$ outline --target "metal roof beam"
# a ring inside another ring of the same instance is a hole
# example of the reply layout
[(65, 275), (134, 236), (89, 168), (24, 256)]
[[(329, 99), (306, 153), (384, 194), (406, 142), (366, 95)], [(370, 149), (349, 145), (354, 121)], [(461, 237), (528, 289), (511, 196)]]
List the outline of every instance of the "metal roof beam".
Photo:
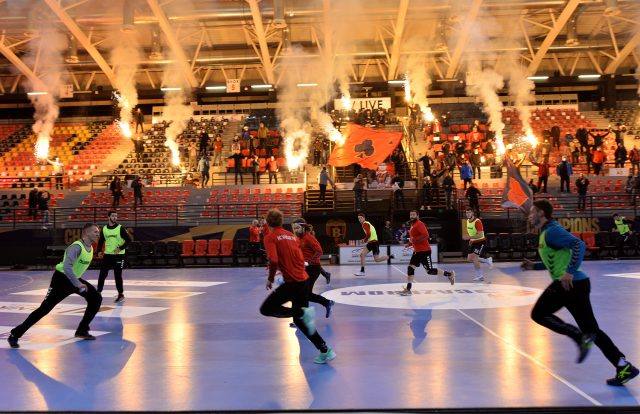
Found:
[(477, 18), (482, 4), (483, 0), (474, 0), (467, 13), (467, 17), (464, 21), (461, 28), (461, 32), (457, 41), (454, 52), (451, 56), (451, 60), (446, 73), (446, 78), (450, 79), (454, 77), (457, 71), (463, 52), (467, 45), (470, 34), (470, 30)]

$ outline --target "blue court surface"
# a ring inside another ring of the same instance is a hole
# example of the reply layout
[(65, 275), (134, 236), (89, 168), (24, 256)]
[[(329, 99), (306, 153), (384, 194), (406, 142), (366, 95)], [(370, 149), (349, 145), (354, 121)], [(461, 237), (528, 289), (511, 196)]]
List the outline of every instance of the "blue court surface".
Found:
[[(10, 349), (6, 340), (10, 328), (20, 323), (45, 295), (51, 271), (3, 272), (0, 276), (0, 368), (3, 380), (0, 389), (0, 411), (27, 410), (122, 411), (327, 410), (395, 410), (449, 408), (487, 408), (637, 406), (640, 398), (640, 377), (617, 389), (604, 383), (615, 371), (595, 346), (584, 364), (576, 365), (577, 346), (569, 339), (537, 326), (529, 317), (531, 306), (550, 281), (546, 272), (521, 272), (517, 263), (499, 263), (485, 273), (490, 283), (474, 284), (470, 263), (439, 266), (457, 271), (457, 285), (452, 289), (445, 277), (428, 276), (419, 268), (413, 297), (398, 296), (405, 279), (406, 265), (367, 265), (366, 277), (355, 278), (355, 266), (326, 266), (332, 274), (329, 286), (321, 276), (314, 289), (337, 302), (330, 318), (325, 318), (324, 309), (317, 304), (318, 330), (338, 356), (326, 366), (312, 362), (318, 351), (285, 319), (265, 318), (257, 311), (266, 295), (265, 268), (124, 269), (126, 302), (114, 306), (115, 288), (111, 274), (105, 289), (103, 307), (91, 326), (97, 341), (78, 341), (72, 337), (84, 308), (84, 300), (74, 294), (20, 339), (21, 349)], [(592, 302), (600, 324), (632, 363), (640, 364), (639, 323), (640, 269), (635, 261), (590, 261), (582, 267), (592, 278)], [(85, 279), (96, 281), (97, 271), (89, 270)], [(571, 321), (569, 314), (563, 310), (558, 315)]]

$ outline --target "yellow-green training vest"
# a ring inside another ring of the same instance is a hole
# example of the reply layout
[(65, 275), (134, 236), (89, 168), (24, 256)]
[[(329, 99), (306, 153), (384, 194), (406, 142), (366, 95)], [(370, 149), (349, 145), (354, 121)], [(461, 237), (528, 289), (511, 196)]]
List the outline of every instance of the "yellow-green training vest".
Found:
[[(546, 244), (546, 230), (541, 232), (539, 239), (539, 243), (538, 252), (542, 260), (549, 272), (553, 280), (559, 280), (566, 271), (571, 259), (572, 253), (571, 249), (567, 248), (557, 249), (553, 249)], [(577, 269), (581, 272), (581, 267)]]
[(374, 226), (370, 223), (370, 222), (366, 221), (363, 223), (369, 224), (370, 232), (370, 238), (366, 241), (369, 242), (378, 241), (377, 234), (377, 233)]
[[(76, 261), (73, 265), (73, 271), (76, 278), (80, 279), (84, 273), (89, 267), (93, 258), (93, 246), (88, 252), (81, 240), (76, 240), (72, 245), (76, 244), (80, 246), (81, 250), (80, 255)], [(60, 272), (64, 274), (64, 263), (66, 259), (66, 249), (64, 255), (62, 262), (56, 265), (55, 269)]]
[(470, 222), (467, 218), (467, 225), (466, 223), (467, 232), (469, 236), (474, 236), (477, 234), (476, 225), (476, 220), (475, 220), (472, 222)]
[[(110, 229), (106, 226), (103, 227), (102, 230), (105, 240), (105, 245), (104, 254), (108, 254), (113, 255), (116, 248), (123, 245), (125, 241), (121, 236), (121, 225), (117, 225), (114, 229)], [(123, 248), (118, 254), (125, 254), (125, 250)]]
[(619, 234), (623, 235), (627, 234), (630, 230), (629, 225), (625, 223), (624, 224), (624, 219), (617, 219), (619, 220), (614, 220), (616, 226), (619, 233)]

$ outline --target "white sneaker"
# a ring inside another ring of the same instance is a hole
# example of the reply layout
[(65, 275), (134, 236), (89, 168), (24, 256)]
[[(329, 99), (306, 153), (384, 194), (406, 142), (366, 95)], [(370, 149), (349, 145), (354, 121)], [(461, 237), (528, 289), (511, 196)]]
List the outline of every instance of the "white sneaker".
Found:
[(412, 292), (405, 287), (402, 291), (399, 292), (399, 295), (402, 296), (411, 296), (412, 294)]
[(475, 282), (484, 282), (485, 280), (484, 276), (482, 275), (477, 277), (476, 277), (472, 279), (474, 283)]
[(363, 277), (365, 276), (365, 272), (357, 272), (353, 274), (358, 277)]
[(446, 272), (450, 273), (448, 274), (450, 275), (446, 276), (450, 282), (451, 285), (454, 285), (455, 283), (455, 271), (451, 270)]
[(493, 267), (493, 259), (490, 255), (487, 259), (488, 262), (487, 262), (489, 269), (492, 269)]

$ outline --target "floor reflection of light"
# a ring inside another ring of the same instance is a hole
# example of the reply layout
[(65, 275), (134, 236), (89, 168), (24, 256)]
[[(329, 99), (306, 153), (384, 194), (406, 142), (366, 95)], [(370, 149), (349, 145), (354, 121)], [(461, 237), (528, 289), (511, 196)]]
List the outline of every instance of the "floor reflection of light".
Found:
[[(282, 382), (279, 388), (282, 394), (280, 398), (287, 401), (290, 406), (299, 407), (308, 407), (313, 398), (307, 378), (301, 365), (300, 356), (300, 343), (297, 336), (302, 334), (296, 332), (296, 328), (292, 328), (288, 325), (293, 319), (280, 319), (277, 329), (274, 333), (280, 345), (280, 356), (282, 361), (280, 365), (280, 372), (274, 374), (273, 378), (279, 378)], [(307, 338), (302, 336), (301, 342), (306, 342), (305, 346), (314, 346), (309, 343)], [(311, 361), (304, 361), (305, 364)]]
[(190, 393), (192, 388), (192, 377), (190, 373), (192, 365), (198, 363), (194, 361), (193, 348), (194, 333), (193, 326), (190, 322), (192, 315), (188, 302), (183, 300), (176, 301), (171, 307), (169, 313), (169, 319), (166, 325), (164, 342), (170, 345), (164, 348), (164, 355), (163, 360), (167, 369), (166, 376), (167, 380), (164, 392), (167, 400), (173, 401), (179, 406), (181, 403), (186, 405), (189, 400)]
[[(113, 409), (132, 411), (140, 409), (140, 401), (146, 399), (152, 399), (153, 395), (146, 395), (149, 391), (147, 386), (148, 382), (145, 380), (144, 369), (145, 365), (153, 363), (153, 359), (141, 352), (134, 351), (129, 360), (115, 379), (113, 379), (114, 395), (118, 396), (115, 403), (118, 405)], [(145, 334), (145, 328), (148, 329), (148, 326), (131, 323), (123, 327), (123, 341), (130, 341), (134, 343), (142, 342)]]

